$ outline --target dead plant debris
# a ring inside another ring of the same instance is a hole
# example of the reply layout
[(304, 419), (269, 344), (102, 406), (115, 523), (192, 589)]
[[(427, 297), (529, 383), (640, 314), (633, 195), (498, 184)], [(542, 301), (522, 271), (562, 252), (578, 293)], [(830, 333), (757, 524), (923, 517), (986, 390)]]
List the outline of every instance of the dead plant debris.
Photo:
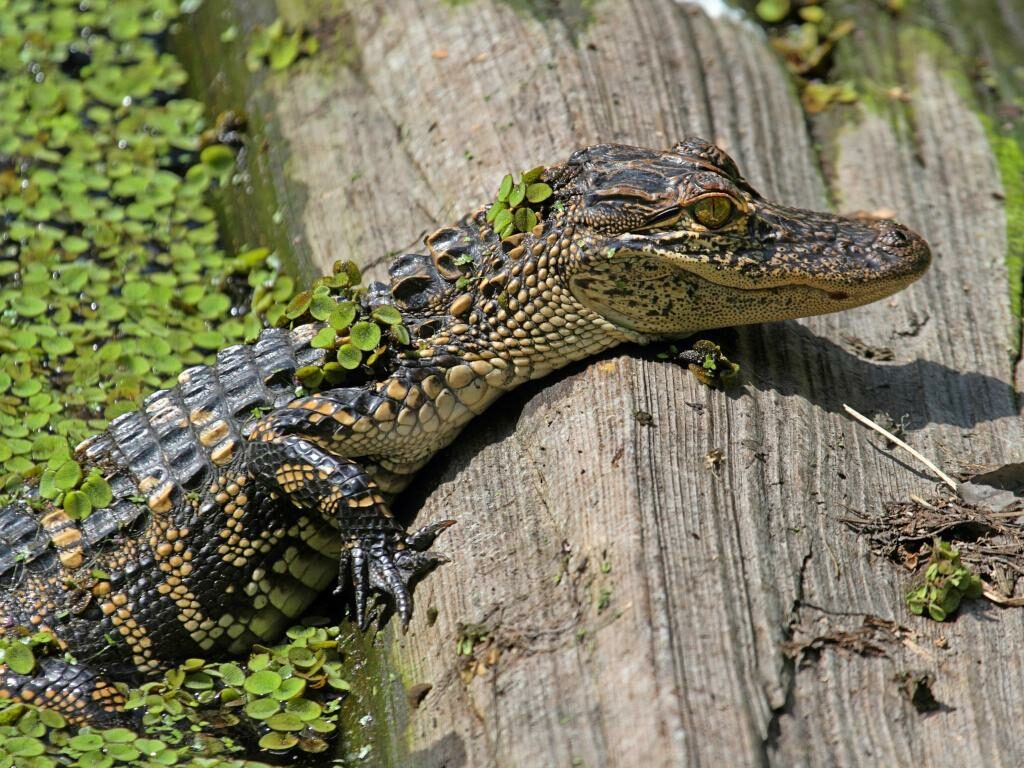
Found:
[(849, 629), (832, 629), (823, 633), (817, 633), (802, 624), (796, 624), (791, 629), (793, 639), (782, 643), (782, 650), (785, 655), (795, 660), (798, 666), (817, 659), (827, 648), (868, 657), (888, 657), (897, 646), (916, 642), (917, 633), (895, 622), (872, 615), (864, 615), (860, 626)]
[(1019, 491), (1024, 485), (1024, 464), (1002, 467), (992, 472), (970, 478), (960, 486), (966, 498), (946, 496), (927, 500), (919, 499), (886, 503), (881, 516), (871, 518), (853, 514), (840, 518), (843, 523), (867, 539), (872, 552), (911, 571), (923, 570), (933, 558), (934, 540), (941, 539), (950, 543), (957, 551), (964, 566), (982, 579), (982, 596), (996, 604), (1007, 607), (1024, 605), (1024, 503)]

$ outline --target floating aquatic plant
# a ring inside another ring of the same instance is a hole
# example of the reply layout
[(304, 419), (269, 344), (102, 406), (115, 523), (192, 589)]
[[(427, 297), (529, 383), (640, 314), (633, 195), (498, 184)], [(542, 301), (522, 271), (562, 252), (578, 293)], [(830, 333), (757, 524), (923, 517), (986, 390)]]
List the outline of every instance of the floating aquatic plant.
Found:
[(0, 447), (0, 492), (20, 490), (26, 479), (38, 479), (41, 495), (80, 517), (104, 503), (108, 492), (101, 479), (84, 477), (71, 458), (71, 447), (118, 415), (134, 409), (145, 394), (173, 383), (178, 371), (211, 360), (221, 346), (255, 339), (262, 327), (258, 314), (293, 294), (294, 282), (280, 275), (277, 256), (262, 248), (232, 256), (223, 250), (214, 212), (207, 200), (208, 189), (232, 183), (236, 155), (229, 145), (203, 143), (204, 106), (177, 93), (187, 78), (179, 62), (159, 47), (159, 37), (180, 13), (176, 0), (92, 0), (87, 4), (58, 0), (44, 6), (28, 0), (0, 0)]

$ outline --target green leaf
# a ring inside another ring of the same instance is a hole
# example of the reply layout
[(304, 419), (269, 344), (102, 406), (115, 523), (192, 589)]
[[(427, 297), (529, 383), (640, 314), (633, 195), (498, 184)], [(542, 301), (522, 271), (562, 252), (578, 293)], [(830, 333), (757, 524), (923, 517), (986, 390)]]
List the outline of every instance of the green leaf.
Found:
[(529, 185), (526, 190), (526, 197), (529, 202), (535, 204), (540, 203), (550, 198), (553, 192), (552, 188), (547, 183), (534, 183)]
[(299, 739), (293, 734), (273, 731), (266, 734), (259, 739), (258, 745), (263, 749), (277, 751), (289, 749), (299, 743)]
[(134, 742), (134, 746), (139, 749), (142, 754), (151, 757), (166, 749), (166, 744), (162, 741), (157, 739), (139, 738)]
[(21, 675), (27, 675), (31, 673), (35, 666), (35, 658), (32, 649), (26, 644), (21, 642), (13, 641), (3, 651), (2, 661), (14, 672)]
[(74, 343), (69, 338), (60, 336), (54, 338), (44, 339), (42, 343), (42, 347), (50, 356), (61, 356), (71, 354), (75, 349)]
[(546, 169), (545, 166), (538, 166), (534, 168), (523, 172), (521, 177), (521, 181), (526, 184), (529, 185), (539, 180)]
[(311, 298), (309, 310), (311, 315), (316, 319), (322, 321), (326, 321), (336, 307), (334, 299), (328, 295), (315, 295)]
[(377, 307), (372, 311), (371, 316), (373, 319), (388, 325), (396, 325), (401, 323), (403, 319), (402, 315), (395, 307), (388, 305), (382, 305)]
[(339, 331), (347, 329), (356, 317), (357, 309), (355, 303), (349, 301), (339, 302), (327, 319), (328, 324), (333, 328)]
[[(311, 390), (317, 389), (323, 381), (324, 373), (322, 369), (316, 366), (304, 366), (296, 371), (296, 376), (305, 388)], [(325, 329), (331, 331), (333, 336), (333, 330)]]
[(104, 742), (102, 736), (95, 732), (85, 733), (80, 732), (69, 740), (68, 746), (75, 750), (83, 752), (90, 752), (102, 748)]
[(360, 366), (362, 359), (362, 352), (351, 343), (346, 343), (339, 348), (337, 354), (337, 362), (344, 368), (348, 370), (354, 370)]
[(196, 346), (202, 349), (211, 350), (217, 350), (225, 346), (226, 341), (223, 335), (216, 331), (209, 330), (207, 331), (201, 331), (193, 335), (193, 340)]
[[(61, 495), (61, 491), (56, 485), (54, 479), (54, 470), (45, 469), (40, 478), (38, 490), (41, 497), (47, 499), (54, 500)], [(4, 458), (0, 452), (0, 459)]]
[(310, 344), (313, 348), (324, 349), (330, 349), (334, 347), (337, 336), (336, 330), (329, 326), (317, 332), (311, 340)]
[(408, 346), (411, 342), (411, 337), (408, 329), (405, 325), (399, 324), (391, 327), (390, 331), (394, 339), (402, 346)]
[(768, 23), (778, 23), (784, 20), (790, 11), (790, 0), (760, 0), (755, 7), (755, 12), (760, 19)]
[(282, 680), (281, 676), (276, 672), (267, 669), (263, 669), (254, 673), (247, 678), (243, 686), (247, 692), (254, 695), (261, 696), (268, 694), (280, 687)]
[(520, 205), (524, 200), (526, 193), (526, 186), (524, 183), (520, 182), (513, 187), (509, 195), (508, 202), (510, 207), (514, 208)]
[(72, 519), (83, 520), (91, 514), (92, 510), (92, 505), (89, 497), (83, 491), (69, 491), (64, 498), (64, 510)]
[(802, 19), (813, 24), (821, 24), (825, 19), (825, 11), (819, 6), (808, 6), (806, 7), (801, 7), (798, 12)]
[(268, 726), (276, 731), (301, 731), (305, 726), (303, 720), (297, 715), (291, 712), (281, 712), (270, 717), (267, 721)]
[(273, 44), (269, 53), (269, 62), (272, 69), (279, 71), (284, 69), (294, 62), (299, 53), (302, 31), (297, 31), (292, 34), (278, 40)]
[(280, 709), (281, 703), (273, 699), (267, 698), (256, 698), (247, 702), (245, 706), (245, 711), (248, 716), (257, 720), (264, 720), (276, 714)]
[(512, 214), (507, 209), (499, 212), (495, 218), (493, 223), (494, 231), (499, 233), (512, 224), (513, 218)]
[(93, 508), (98, 509), (104, 508), (110, 505), (113, 501), (112, 490), (106, 479), (101, 474), (91, 474), (83, 484), (81, 489), (88, 497)]
[(213, 679), (207, 672), (193, 672), (187, 675), (184, 685), (188, 688), (194, 690), (208, 690), (213, 688)]
[(104, 741), (109, 744), (112, 743), (119, 743), (126, 744), (134, 742), (138, 735), (126, 728), (120, 727), (116, 727), (105, 730), (102, 734)]
[(500, 212), (508, 209), (507, 203), (501, 202), (496, 202), (488, 208), (485, 217), (486, 222), (491, 223)]
[(979, 599), (983, 594), (983, 584), (981, 578), (975, 574), (971, 574), (967, 585), (964, 587), (963, 592), (964, 597), (968, 599)]
[(39, 718), (43, 725), (51, 729), (67, 728), (67, 722), (63, 716), (57, 711), (49, 709), (39, 709)]
[(333, 267), (333, 271), (336, 276), (343, 272), (346, 275), (351, 285), (358, 285), (361, 281), (361, 272), (357, 264), (349, 259), (343, 262), (336, 262)]
[(500, 183), (497, 199), (500, 202), (507, 202), (513, 187), (513, 178), (511, 174), (507, 174), (502, 179)]
[(294, 296), (288, 304), (285, 310), (285, 316), (292, 320), (296, 319), (305, 313), (310, 306), (312, 299), (312, 293), (309, 291), (304, 291)]
[(115, 743), (106, 745), (106, 751), (109, 756), (123, 763), (135, 763), (141, 755), (140, 751), (130, 744)]
[(18, 397), (25, 399), (37, 394), (42, 390), (42, 382), (37, 379), (27, 379), (27, 380), (17, 383), (12, 387), (11, 392)]
[(537, 218), (535, 212), (528, 208), (520, 208), (516, 211), (514, 219), (515, 227), (519, 232), (530, 232), (537, 223)]
[(243, 686), (245, 679), (245, 672), (236, 664), (230, 662), (219, 665), (219, 671), (224, 682), (229, 685), (239, 687)]
[(256, 341), (263, 329), (262, 325), (258, 317), (254, 314), (247, 314), (243, 320), (244, 340), (247, 343), (252, 343)]
[(58, 467), (54, 475), (54, 482), (57, 488), (61, 490), (69, 490), (75, 488), (82, 478), (82, 471), (80, 466), (75, 460), (68, 460)]
[(317, 718), (322, 714), (322, 707), (317, 703), (308, 699), (298, 699), (290, 702), (286, 705), (286, 711), (296, 715), (303, 721), (308, 722)]
[(218, 319), (228, 315), (231, 305), (229, 297), (222, 293), (215, 292), (204, 295), (198, 302), (196, 306), (200, 313), (205, 317), (213, 319)]
[(379, 326), (373, 323), (361, 321), (354, 324), (350, 331), (350, 339), (352, 344), (358, 349), (365, 351), (371, 351), (375, 349), (380, 342), (381, 336), (381, 330)]
[(293, 677), (284, 680), (280, 688), (272, 694), (273, 698), (279, 701), (287, 701), (295, 699), (301, 696), (305, 692), (306, 683), (304, 679), (297, 677)]
[(17, 757), (32, 757), (44, 754), (45, 748), (44, 744), (38, 739), (30, 736), (16, 736), (7, 739), (4, 743), (4, 749), (11, 755)]
[(235, 156), (233, 151), (228, 147), (222, 144), (214, 144), (203, 149), (200, 155), (200, 161), (217, 175), (231, 171), (234, 167), (235, 163)]

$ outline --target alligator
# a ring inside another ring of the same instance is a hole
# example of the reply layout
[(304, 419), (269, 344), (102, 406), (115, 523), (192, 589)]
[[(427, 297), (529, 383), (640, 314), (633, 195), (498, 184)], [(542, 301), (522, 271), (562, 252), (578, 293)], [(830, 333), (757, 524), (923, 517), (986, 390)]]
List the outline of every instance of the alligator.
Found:
[(121, 712), (123, 698), (111, 681), (153, 674), (186, 657), (244, 654), (254, 643), (272, 644), (331, 584), (351, 589), (354, 620), (365, 629), (368, 597), (377, 592), (406, 626), (413, 610), (409, 584), (447, 558), (432, 550), (433, 539), (453, 521), (439, 520), (411, 533), (391, 513), (390, 503), (423, 465), (502, 394), (525, 382), (623, 343), (683, 338), (706, 329), (795, 318), (843, 310), (887, 297), (924, 274), (931, 251), (920, 235), (890, 220), (841, 216), (786, 207), (766, 200), (743, 178), (732, 159), (710, 142), (691, 137), (664, 151), (610, 144), (581, 148), (540, 176), (552, 194), (535, 209), (536, 224), (523, 232), (496, 231), (485, 206), (425, 238), (426, 253), (399, 256), (390, 267), (390, 282), (372, 284), (362, 299), (365, 311), (386, 303), (397, 308), (416, 343), (391, 350), (362, 384), (296, 395), (296, 370), (323, 363), (325, 352), (309, 343), (324, 324), (265, 330), (256, 343), (225, 348), (213, 365), (188, 368), (175, 387), (149, 395), (139, 411), (115, 418), (104, 432), (78, 445), (75, 456), (87, 471), (99, 467), (113, 489), (113, 502), (79, 522), (56, 506), (21, 501), (0, 510), (0, 634), (47, 631), (83, 665), (48, 656), (28, 675), (0, 667), (0, 696), (54, 707), (75, 723), (98, 723)]

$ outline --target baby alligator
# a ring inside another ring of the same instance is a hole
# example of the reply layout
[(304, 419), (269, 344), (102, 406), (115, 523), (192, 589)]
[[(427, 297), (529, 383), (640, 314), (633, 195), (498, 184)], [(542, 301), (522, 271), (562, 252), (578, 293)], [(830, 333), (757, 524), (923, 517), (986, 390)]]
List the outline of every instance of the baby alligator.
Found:
[(924, 274), (931, 255), (922, 237), (892, 221), (849, 218), (786, 207), (762, 199), (720, 148), (690, 137), (666, 151), (607, 144), (584, 148), (542, 173), (553, 194), (534, 208), (539, 221), (531, 230), (502, 238), (487, 221), (486, 207), (425, 238), (426, 254), (400, 256), (390, 268), (390, 285), (374, 284), (363, 298), (368, 310), (385, 303), (398, 308), (417, 343), (391, 352), (366, 383), (295, 398), (296, 369), (323, 362), (325, 352), (309, 344), (321, 325), (266, 330), (255, 344), (222, 350), (215, 365), (191, 368), (180, 375), (178, 387), (150, 395), (139, 412), (123, 415), (75, 450), (86, 472), (99, 467), (113, 489), (113, 502), (78, 522), (57, 507), (35, 510), (23, 502), (0, 510), (0, 633), (47, 630), (84, 665), (47, 657), (27, 676), (0, 667), (0, 696), (56, 707), (74, 722), (98, 722), (116, 715), (124, 701), (108, 680), (154, 672), (186, 657), (243, 653), (255, 643), (271, 644), (331, 583), (353, 586), (355, 620), (363, 626), (369, 592), (386, 594), (404, 625), (412, 612), (409, 582), (445, 558), (430, 549), (436, 535), (452, 521), (438, 521), (410, 534), (393, 516), (388, 503), (423, 465), (504, 392), (621, 343), (684, 337), (704, 329), (801, 317), (851, 308), (888, 296)]

